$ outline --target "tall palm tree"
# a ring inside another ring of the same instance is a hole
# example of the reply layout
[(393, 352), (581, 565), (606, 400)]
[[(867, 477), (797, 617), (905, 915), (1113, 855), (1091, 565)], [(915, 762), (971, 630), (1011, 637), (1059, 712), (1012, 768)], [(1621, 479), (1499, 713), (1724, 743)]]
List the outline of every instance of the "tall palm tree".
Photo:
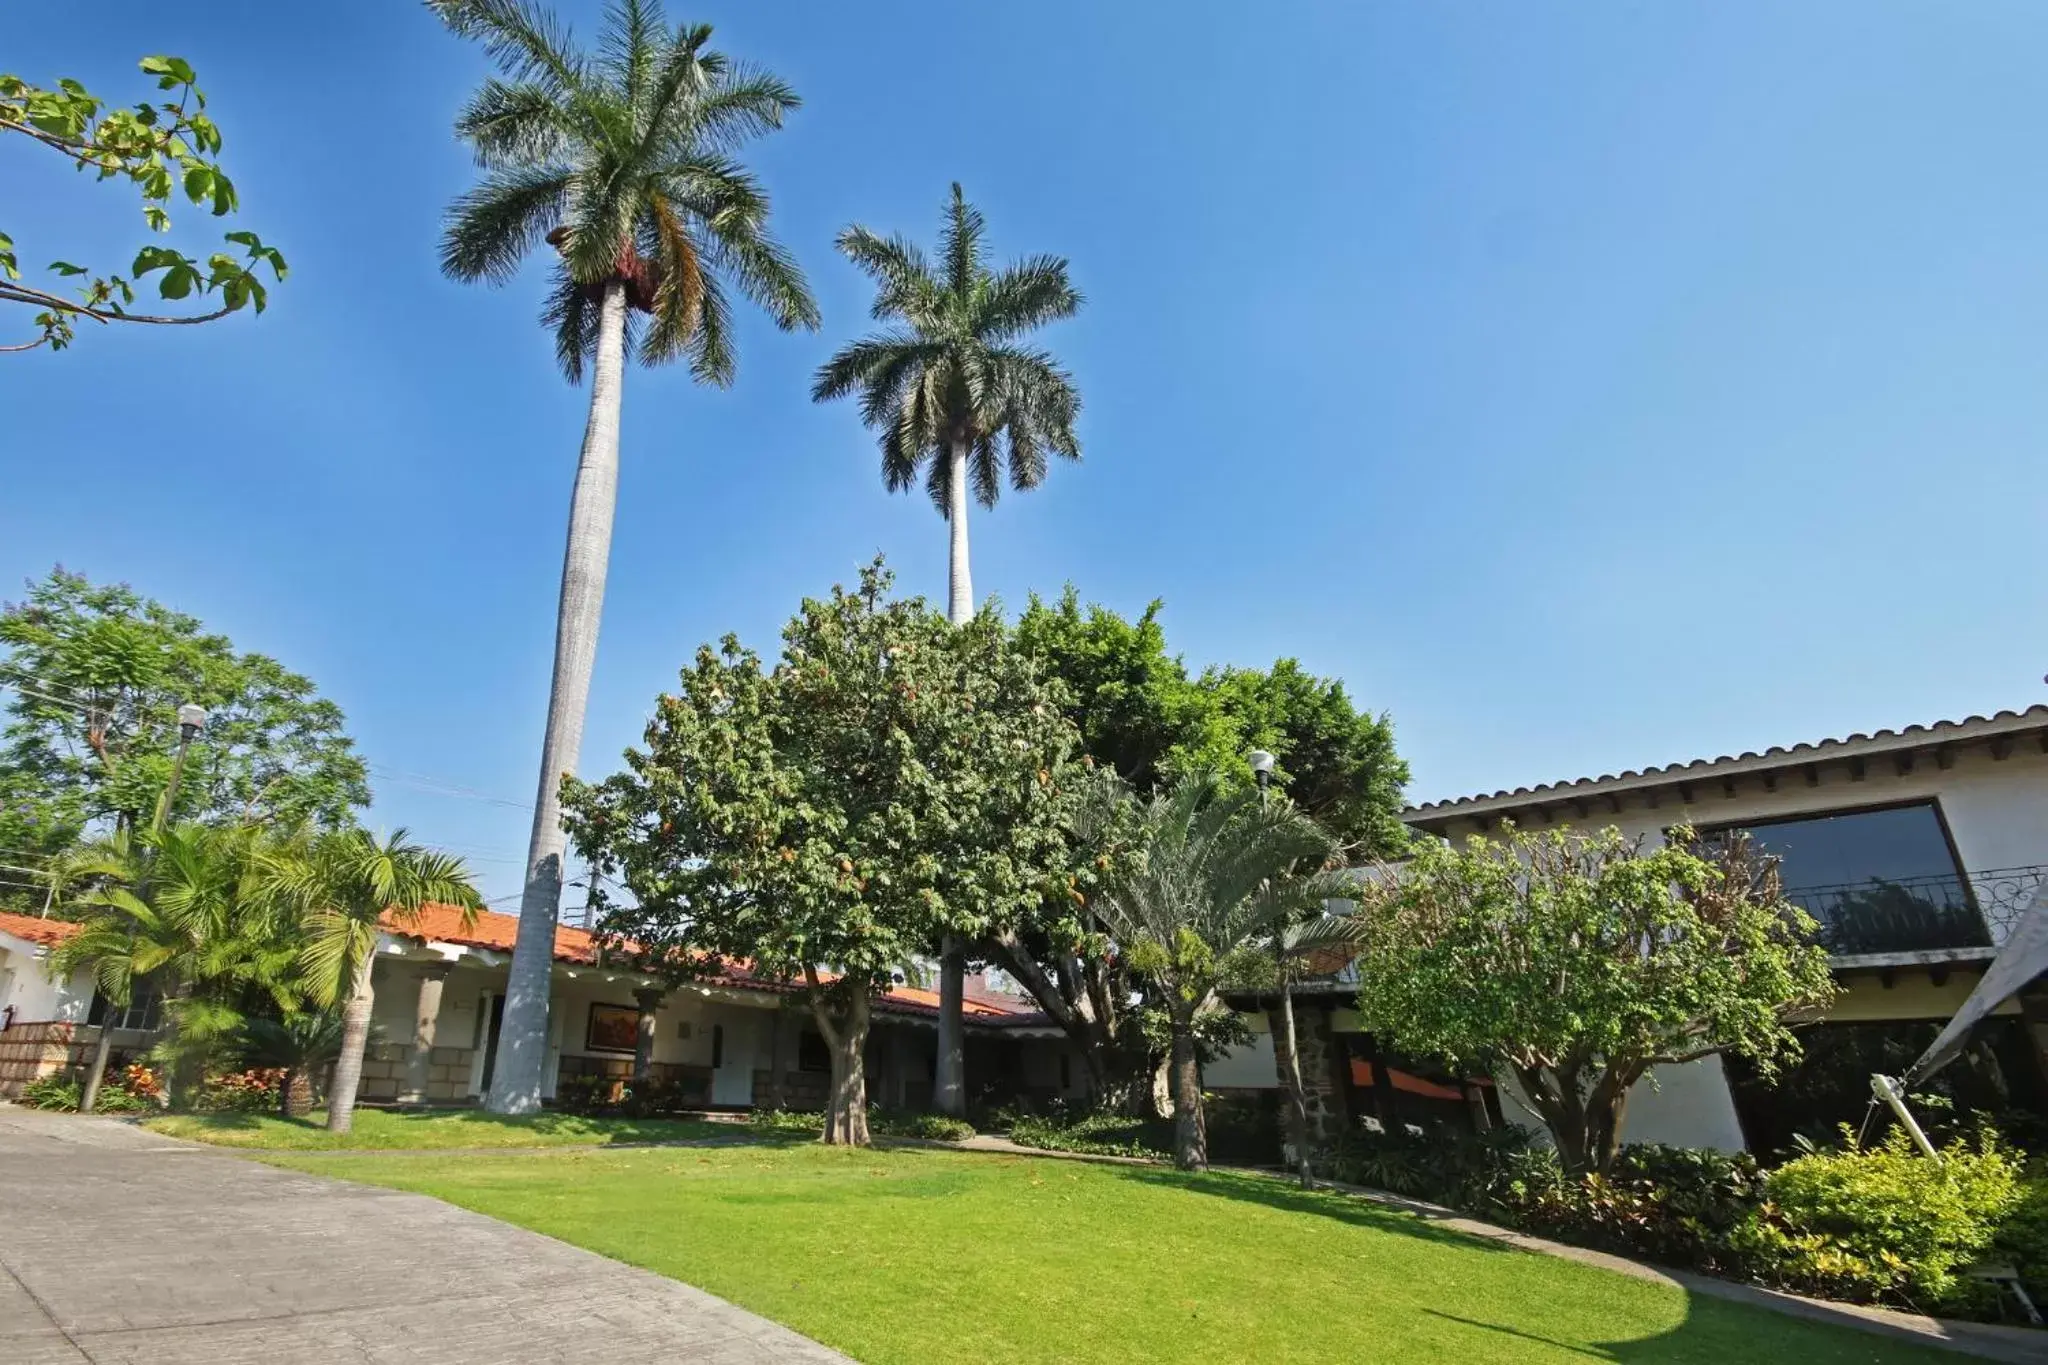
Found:
[(1327, 836), (1287, 803), (1264, 806), (1253, 793), (1227, 791), (1216, 773), (1187, 774), (1142, 802), (1109, 773), (1097, 799), (1124, 805), (1132, 846), (1113, 857), (1094, 907), (1131, 967), (1158, 987), (1171, 1032), (1170, 1078), (1176, 1118), (1175, 1161), (1182, 1169), (1203, 1169), (1208, 1165), (1195, 1030), (1198, 1016), (1215, 1007), (1230, 959), (1261, 944), (1273, 929), (1273, 906), (1262, 890), (1283, 878), (1294, 865), (1328, 848)]
[(949, 619), (959, 625), (975, 611), (969, 563), (967, 523), (969, 489), (986, 509), (996, 505), (1005, 478), (1019, 492), (1037, 487), (1047, 472), (1047, 451), (1078, 461), (1081, 450), (1073, 428), (1081, 403), (1070, 377), (1047, 352), (1017, 344), (1024, 334), (1075, 313), (1082, 303), (1062, 258), (1036, 255), (992, 273), (983, 256), (984, 220), (953, 183), (936, 270), (917, 247), (899, 235), (885, 239), (857, 224), (841, 233), (837, 245), (878, 286), (872, 317), (901, 324), (850, 343), (818, 371), (812, 396), (820, 402), (859, 392), (863, 422), (879, 431), (884, 482), (891, 491), (908, 490), (923, 472), (926, 491), (950, 525)]
[(351, 1128), (374, 1004), (372, 977), (375, 943), (387, 911), (403, 922), (434, 903), (460, 906), (470, 924), (481, 902), (461, 859), (414, 844), (402, 828), (381, 841), (363, 829), (351, 829), (300, 838), (271, 856), (270, 880), (282, 896), (299, 910), (304, 937), (301, 958), (308, 998), (323, 1011), (341, 1003), (342, 1034), (328, 1097), (328, 1131), (346, 1134)]
[(712, 51), (708, 25), (668, 26), (658, 0), (612, 0), (598, 49), (586, 53), (547, 11), (524, 0), (428, 0), (454, 34), (480, 42), (501, 73), (480, 86), (455, 124), (485, 175), (452, 205), (442, 246), (442, 269), (455, 280), (505, 283), (541, 240), (555, 247), (554, 285), (544, 314), (564, 373), (575, 383), (591, 365), (590, 409), (573, 492), (559, 603), (553, 674), (516, 945), (489, 1108), (501, 1113), (532, 1112), (541, 1102), (553, 929), (559, 912), (564, 842), (559, 823), (559, 783), (577, 764), (600, 619), (616, 494), (623, 371), (629, 346), (647, 366), (687, 357), (699, 382), (727, 386), (735, 373), (729, 288), (761, 305), (783, 330), (817, 327), (818, 313), (797, 264), (768, 231), (769, 199), (733, 153), (740, 144), (778, 128), (799, 99), (783, 81)]
[[(1082, 302), (1060, 257), (1035, 256), (991, 272), (981, 247), (985, 223), (955, 182), (941, 236), (938, 268), (902, 236), (883, 238), (862, 226), (850, 226), (837, 239), (841, 251), (877, 283), (872, 317), (899, 325), (848, 344), (819, 370), (813, 400), (825, 402), (859, 392), (863, 421), (880, 432), (883, 478), (890, 491), (908, 490), (923, 472), (926, 491), (950, 525), (948, 620), (960, 625), (975, 613), (967, 526), (969, 489), (986, 509), (995, 506), (1005, 479), (1019, 492), (1034, 488), (1045, 478), (1048, 451), (1078, 461), (1081, 449), (1073, 428), (1081, 403), (1069, 376), (1046, 352), (1018, 344), (1024, 334), (1077, 312)], [(962, 1015), (964, 959), (957, 940), (948, 935), (942, 953), (934, 1107), (959, 1116), (965, 1109)]]

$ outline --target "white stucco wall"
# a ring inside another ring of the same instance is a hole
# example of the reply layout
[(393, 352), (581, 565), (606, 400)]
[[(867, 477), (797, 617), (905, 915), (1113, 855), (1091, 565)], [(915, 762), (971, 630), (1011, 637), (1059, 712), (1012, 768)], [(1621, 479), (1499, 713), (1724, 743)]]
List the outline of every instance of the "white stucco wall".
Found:
[[(1631, 1090), (1623, 1124), (1623, 1143), (1654, 1143), (1737, 1152), (1746, 1147), (1720, 1057), (1711, 1057), (1675, 1066), (1657, 1067)], [(1543, 1121), (1526, 1099), (1514, 1077), (1504, 1074), (1497, 1079), (1504, 1118), (1539, 1133), (1545, 1132)]]
[(1239, 1017), (1251, 1028), (1253, 1036), (1249, 1044), (1235, 1048), (1203, 1066), (1203, 1083), (1206, 1088), (1225, 1089), (1276, 1089), (1279, 1085), (1275, 1048), (1268, 1017), (1260, 1012), (1241, 1012)]
[(45, 969), (46, 949), (10, 934), (0, 934), (0, 1010), (12, 1005), (17, 1023), (60, 1021), (83, 1022), (88, 1015), (94, 992), (89, 973), (82, 970), (63, 980), (53, 979)]

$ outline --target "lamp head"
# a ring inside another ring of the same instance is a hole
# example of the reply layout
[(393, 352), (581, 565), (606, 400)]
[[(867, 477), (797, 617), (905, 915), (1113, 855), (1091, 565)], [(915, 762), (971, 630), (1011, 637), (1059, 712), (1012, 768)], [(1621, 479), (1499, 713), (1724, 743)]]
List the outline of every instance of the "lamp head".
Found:
[(1271, 781), (1276, 761), (1275, 757), (1272, 753), (1262, 750), (1254, 750), (1248, 756), (1249, 762), (1258, 784), (1261, 788), (1268, 786)]
[(208, 719), (208, 712), (201, 706), (191, 703), (187, 703), (180, 706), (177, 711), (177, 718), (182, 738), (189, 742), (197, 733), (203, 730)]

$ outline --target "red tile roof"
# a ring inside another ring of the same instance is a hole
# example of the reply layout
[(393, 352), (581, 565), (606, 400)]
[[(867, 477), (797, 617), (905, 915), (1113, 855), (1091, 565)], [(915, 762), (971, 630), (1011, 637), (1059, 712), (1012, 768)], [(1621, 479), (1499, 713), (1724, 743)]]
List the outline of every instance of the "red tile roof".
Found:
[(19, 914), (0, 912), (0, 934), (7, 934), (43, 946), (53, 946), (64, 941), (79, 931), (79, 926), (74, 923)]
[[(508, 953), (516, 944), (517, 916), (481, 910), (466, 928), (459, 907), (433, 903), (411, 918), (387, 911), (383, 921), (387, 931), (415, 938)], [(1040, 1015), (1032, 1002), (1005, 999), (978, 992), (963, 1000), (963, 1016), (980, 1022), (1034, 1023)], [(556, 925), (553, 957), (559, 962), (590, 966), (597, 962), (597, 943), (590, 932), (567, 925)], [(905, 1013), (936, 1015), (939, 1003), (937, 993), (898, 985), (877, 1002), (884, 1007)], [(729, 967), (708, 982), (730, 988), (780, 994), (796, 991), (796, 984), (757, 977), (743, 967)]]

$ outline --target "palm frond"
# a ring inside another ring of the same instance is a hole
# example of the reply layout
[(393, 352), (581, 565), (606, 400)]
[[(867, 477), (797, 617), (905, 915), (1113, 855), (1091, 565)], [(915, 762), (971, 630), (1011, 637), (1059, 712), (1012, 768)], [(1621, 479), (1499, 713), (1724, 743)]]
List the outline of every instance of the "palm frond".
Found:
[(442, 241), (441, 270), (461, 282), (505, 283), (515, 275), (527, 252), (561, 221), (566, 206), (575, 193), (577, 177), (564, 166), (547, 164), (492, 172), (480, 185), (456, 198), (447, 217)]
[(570, 31), (558, 23), (545, 8), (519, 0), (427, 0), (428, 6), (456, 36), (480, 42), (499, 68), (515, 79), (538, 82), (558, 96), (572, 93), (584, 84), (583, 63), (574, 53)]
[(477, 165), (489, 169), (526, 169), (538, 163), (555, 163), (568, 151), (570, 141), (562, 107), (544, 88), (531, 83), (509, 83), (487, 78), (456, 119), (456, 136), (471, 146)]
[(569, 276), (566, 270), (558, 270), (542, 314), (542, 321), (554, 334), (557, 363), (571, 383), (580, 383), (585, 362), (594, 354), (599, 332), (599, 307), (588, 296), (588, 291)]
[(941, 238), (941, 255), (947, 270), (946, 289), (956, 297), (963, 299), (975, 290), (982, 272), (980, 257), (980, 241), (986, 223), (981, 213), (965, 200), (961, 185), (954, 181)]
[(1041, 254), (1018, 262), (993, 275), (978, 303), (976, 333), (989, 343), (1006, 341), (1052, 322), (1074, 316), (1084, 300), (1069, 282), (1067, 262), (1061, 258)]

